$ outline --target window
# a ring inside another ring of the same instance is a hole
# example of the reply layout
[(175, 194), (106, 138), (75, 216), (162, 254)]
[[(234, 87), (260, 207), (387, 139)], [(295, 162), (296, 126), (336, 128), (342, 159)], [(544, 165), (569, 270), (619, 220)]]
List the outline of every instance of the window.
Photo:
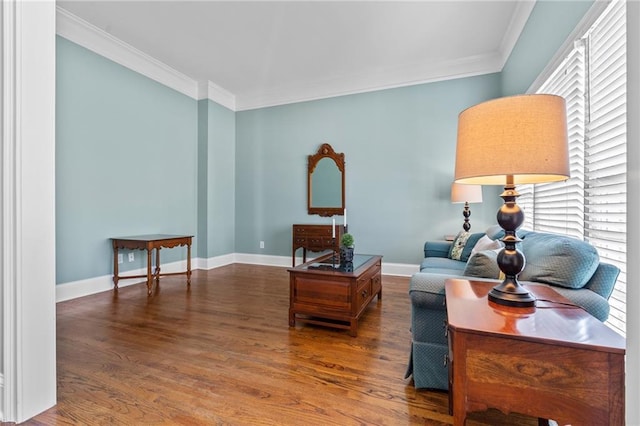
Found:
[(583, 239), (596, 247), (602, 261), (618, 266), (621, 272), (610, 300), (611, 312), (607, 324), (626, 336), (626, 102), (626, 6), (624, 1), (615, 1), (610, 4), (585, 35), (577, 41), (565, 59), (536, 92), (563, 95), (567, 104), (567, 112), (571, 178), (563, 182), (518, 187), (521, 195), (519, 203), (526, 213), (524, 228), (568, 235)]

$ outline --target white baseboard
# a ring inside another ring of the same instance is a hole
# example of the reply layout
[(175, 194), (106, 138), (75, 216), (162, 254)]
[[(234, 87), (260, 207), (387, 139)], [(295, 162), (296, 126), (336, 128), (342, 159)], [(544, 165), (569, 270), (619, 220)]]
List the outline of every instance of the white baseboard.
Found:
[[(271, 266), (288, 267), (292, 267), (292, 262), (291, 257), (287, 256), (278, 256), (268, 255), (250, 254), (237, 253), (234, 255), (235, 263), (241, 263)], [(301, 259), (296, 258), (296, 264), (302, 263)]]
[[(208, 270), (234, 263), (240, 263), (284, 267), (291, 267), (291, 256), (278, 256), (234, 253), (205, 259), (200, 258), (192, 259), (192, 270)], [(56, 285), (56, 302), (61, 302), (113, 289), (112, 274)], [(391, 263), (386, 263), (382, 260), (382, 275), (410, 276), (419, 270), (418, 265)], [(161, 265), (163, 272), (178, 272), (186, 270), (186, 260)], [(120, 288), (144, 282), (145, 278), (121, 279), (118, 284)], [(124, 275), (137, 275), (146, 274), (146, 269), (142, 268), (125, 272)], [(296, 265), (302, 263), (302, 258), (296, 258)]]
[(409, 264), (389, 263), (382, 262), (382, 274), (385, 275), (400, 276), (404, 276), (409, 277), (418, 272), (419, 272), (419, 265)]
[(234, 263), (234, 254), (228, 254), (226, 255), (218, 256), (206, 259), (199, 258), (192, 260), (192, 267), (195, 269), (208, 270), (227, 265)]
[[(104, 275), (102, 276), (71, 282), (56, 285), (56, 302), (60, 302), (77, 298), (113, 289), (113, 275)], [(161, 265), (162, 272), (180, 272), (186, 270), (186, 260)], [(145, 278), (138, 278), (124, 279), (120, 278), (118, 285), (120, 288), (144, 282)], [(146, 268), (140, 268), (138, 269), (130, 270), (122, 273), (122, 275), (139, 275), (146, 274)], [(194, 267), (192, 269), (199, 269)]]

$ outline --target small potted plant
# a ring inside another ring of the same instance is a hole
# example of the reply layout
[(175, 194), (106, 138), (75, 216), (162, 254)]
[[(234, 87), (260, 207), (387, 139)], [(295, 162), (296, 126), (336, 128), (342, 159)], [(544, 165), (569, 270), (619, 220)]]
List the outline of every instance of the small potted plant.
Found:
[(345, 264), (353, 261), (354, 251), (354, 239), (353, 235), (349, 233), (342, 234), (341, 240), (340, 255), (340, 260), (341, 264)]

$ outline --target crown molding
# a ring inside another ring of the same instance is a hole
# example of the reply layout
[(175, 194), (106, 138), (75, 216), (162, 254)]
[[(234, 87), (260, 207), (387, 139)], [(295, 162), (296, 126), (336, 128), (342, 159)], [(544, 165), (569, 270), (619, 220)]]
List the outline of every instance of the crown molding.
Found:
[(235, 106), (235, 96), (231, 93), (211, 82), (205, 82), (201, 84), (187, 75), (181, 73), (158, 60), (128, 44), (62, 8), (57, 5), (56, 10), (56, 34), (119, 64), (192, 98), (197, 100), (207, 98), (228, 108), (234, 110)]
[(503, 66), (502, 55), (494, 53), (489, 55), (470, 57), (452, 61), (439, 63), (435, 65), (423, 63), (415, 64), (405, 67), (396, 67), (363, 76), (359, 75), (344, 76), (315, 82), (315, 84), (306, 83), (286, 86), (256, 94), (238, 95), (236, 101), (236, 110), (241, 111), (309, 101), (396, 88), (487, 74), (501, 71)]
[(530, 1), (521, 1), (517, 2), (516, 9), (514, 13), (500, 45), (501, 59), (501, 69), (503, 68), (507, 61), (523, 30), (536, 3), (536, 0), (532, 0)]
[(363, 75), (353, 75), (341, 76), (314, 82), (295, 83), (257, 93), (246, 93), (234, 94), (210, 81), (198, 81), (180, 72), (74, 15), (57, 5), (57, 34), (104, 57), (197, 100), (208, 99), (234, 111), (248, 110), (376, 91), (492, 73), (501, 71), (535, 3), (533, 0), (519, 3), (517, 12), (512, 20), (499, 52), (487, 55), (464, 58), (435, 65), (428, 63), (417, 63), (402, 67), (394, 67)]
[(536, 0), (518, 2), (512, 19), (501, 43), (499, 51), (485, 55), (469, 57), (433, 65), (426, 63), (413, 64), (405, 67), (392, 68), (368, 75), (341, 76), (330, 80), (319, 81), (314, 84), (304, 84), (287, 86), (257, 94), (239, 94), (236, 103), (237, 111), (254, 109), (315, 100), (415, 85), (474, 76), (498, 72), (502, 71), (536, 3)]
[(207, 99), (211, 100), (233, 111), (236, 111), (236, 96), (232, 93), (210, 81), (198, 82), (198, 100)]
[(100, 55), (169, 87), (192, 98), (197, 99), (197, 82), (189, 77), (183, 74), (95, 26), (70, 13), (57, 5), (56, 10), (56, 33), (65, 38)]

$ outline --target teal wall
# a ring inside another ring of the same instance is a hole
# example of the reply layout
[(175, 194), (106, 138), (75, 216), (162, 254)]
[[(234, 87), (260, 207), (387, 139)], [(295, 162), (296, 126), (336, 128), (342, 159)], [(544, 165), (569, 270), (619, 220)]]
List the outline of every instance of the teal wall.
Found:
[(235, 166), (236, 162), (235, 147), (235, 113), (209, 100), (200, 100), (198, 104), (199, 117), (198, 150), (198, 161), (199, 165), (198, 188), (199, 199), (198, 206), (198, 257), (207, 258), (235, 252)]
[[(453, 174), (458, 112), (477, 103), (500, 95), (500, 75), (492, 74), (483, 76), (333, 98), (237, 113), (236, 226), (236, 251), (243, 253), (261, 253), (286, 256), (291, 254), (291, 224), (296, 223), (331, 223), (331, 219), (308, 215), (306, 209), (306, 184), (307, 156), (315, 153), (322, 143), (330, 143), (335, 151), (345, 153), (346, 185), (346, 202), (350, 232), (354, 234), (358, 252), (382, 254), (387, 262), (418, 264), (421, 258), (421, 247), (426, 239), (441, 238), (462, 228), (462, 206), (451, 204), (449, 196)], [(493, 222), (501, 200), (491, 196), (488, 189), (485, 203), (472, 206), (472, 229), (483, 230)], [(259, 250), (259, 241), (265, 241), (265, 250)]]
[[(209, 179), (208, 160), (210, 148), (209, 137), (209, 100), (200, 100), (198, 103), (198, 129), (197, 166), (198, 170), (197, 203), (197, 235), (203, 236), (208, 235), (209, 231), (208, 217), (209, 211), (208, 207)], [(208, 253), (208, 238), (198, 238), (195, 253)]]
[(518, 41), (502, 71), (502, 95), (505, 96), (525, 93), (534, 80), (538, 77), (592, 5), (594, 0), (550, 1), (544, 1), (538, 0), (520, 36)]
[[(196, 234), (196, 179), (197, 101), (57, 36), (56, 94), (56, 256), (57, 284), (112, 274), (112, 252), (109, 237), (153, 233), (177, 233)], [(136, 251), (136, 261), (121, 264), (123, 270), (141, 267), (147, 263), (142, 251)], [(162, 259), (169, 261), (185, 258), (184, 252), (176, 249), (163, 251)]]
[[(346, 196), (350, 231), (355, 235), (358, 252), (384, 254), (385, 262), (418, 264), (423, 242), (457, 232), (462, 225), (462, 206), (449, 201), (455, 151), (457, 116), (461, 110), (487, 99), (526, 91), (594, 1), (582, 1), (538, 1), (525, 28), (502, 73), (413, 86), (235, 113), (209, 100), (197, 101), (59, 37), (57, 41), (56, 184), (57, 284), (112, 274), (112, 259), (109, 237), (145, 233), (188, 233), (197, 235), (193, 255), (204, 259), (234, 253), (290, 256), (292, 223), (331, 223), (331, 219), (306, 215), (306, 159), (323, 143), (329, 143), (346, 157)], [(484, 187), (484, 203), (472, 205), (472, 231), (480, 231), (493, 222), (500, 203), (500, 187)], [(181, 250), (165, 250), (162, 262), (185, 259)], [(121, 264), (123, 270), (144, 267), (138, 251), (136, 262)]]

